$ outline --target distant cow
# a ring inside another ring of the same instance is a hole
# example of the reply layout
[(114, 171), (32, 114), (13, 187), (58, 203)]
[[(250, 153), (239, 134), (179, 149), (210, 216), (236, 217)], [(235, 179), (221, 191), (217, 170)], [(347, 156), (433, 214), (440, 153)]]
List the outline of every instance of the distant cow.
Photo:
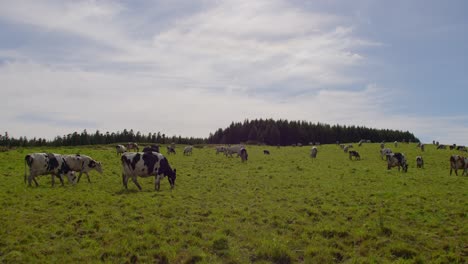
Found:
[(186, 155), (192, 155), (192, 152), (193, 146), (186, 146), (184, 149), (183, 154)]
[(240, 152), (239, 156), (241, 157), (241, 161), (244, 162), (248, 160), (248, 154), (246, 149), (245, 148), (241, 148), (240, 151)]
[(381, 143), (380, 146), (381, 149), (384, 149), (385, 148), (385, 144), (383, 143)]
[(143, 152), (160, 152), (160, 146), (158, 145), (153, 144), (153, 145), (148, 146), (143, 149)]
[(360, 160), (360, 155), (357, 151), (351, 150), (353, 151), (349, 151), (349, 159), (352, 160), (352, 157), (355, 157), (355, 160)]
[(82, 174), (85, 173), (87, 177), (89, 183), (91, 183), (88, 172), (89, 172), (94, 169), (95, 170), (99, 173), (102, 174), (102, 167), (101, 163), (94, 160), (90, 157), (85, 155), (75, 154), (77, 155), (63, 155), (64, 158), (70, 170), (75, 172), (79, 172), (79, 175), (76, 181), (77, 182), (79, 182)]
[(339, 145), (341, 149), (344, 149), (345, 145), (343, 144), (341, 144)]
[(244, 146), (240, 145), (235, 145), (237, 146), (232, 146), (225, 148), (225, 150), (224, 152), (226, 156), (227, 158), (227, 156), (232, 157), (232, 154), (237, 154), (237, 157), (240, 156), (241, 153), (240, 152), (243, 147), (244, 149)]
[(220, 152), (223, 153), (225, 152), (225, 148), (227, 147), (223, 146), (217, 146), (216, 149), (216, 154), (219, 154)]
[(380, 150), (381, 158), (381, 159), (385, 159), (383, 158), (387, 156), (387, 155), (392, 153), (392, 150), (389, 148), (384, 148)]
[(395, 140), (394, 145), (395, 148), (398, 147), (398, 141), (396, 141)]
[(165, 148), (167, 148), (167, 153), (169, 156), (172, 152), (172, 154), (176, 154), (175, 147), (171, 146), (173, 145), (169, 145)]
[(463, 175), (467, 174), (468, 160), (468, 158), (464, 158), (463, 156), (456, 155), (452, 155), (450, 158), (450, 175), (452, 175), (452, 170), (454, 170), (456, 175), (458, 176), (457, 170), (459, 169), (463, 169), (463, 171), (462, 175)]
[(397, 152), (398, 153), (391, 153), (387, 155), (387, 169), (389, 170), (393, 167), (398, 167), (399, 172), (400, 171), (400, 167), (402, 168), (403, 172), (407, 172), (408, 168), (408, 166), (405, 155)]
[(437, 146), (437, 149), (446, 149), (446, 145), (441, 144)]
[(137, 151), (138, 153), (139, 151), (139, 147), (137, 143), (133, 142), (129, 142), (126, 147), (127, 147), (128, 150), (133, 150), (133, 149)]
[(343, 149), (344, 152), (347, 153), (348, 153), (349, 146), (345, 146)]
[(464, 146), (457, 146), (457, 150), (462, 151), (463, 151), (467, 152), (467, 148)]
[(268, 150), (263, 150), (263, 153), (266, 155), (270, 155), (270, 151)]
[(160, 189), (160, 179), (167, 176), (172, 190), (174, 188), (176, 177), (176, 169), (172, 170), (167, 159), (161, 154), (156, 152), (138, 152), (136, 153), (124, 153), (121, 158), (121, 162), (123, 170), (122, 176), (123, 184), (126, 189), (128, 188), (127, 184), (130, 177), (132, 180), (139, 189), (139, 190), (143, 190), (137, 180), (137, 176), (144, 177), (148, 177), (155, 176), (155, 189), (158, 190)]
[(424, 161), (422, 157), (421, 156), (417, 156), (416, 158), (416, 162), (417, 168), (423, 168), (424, 166)]
[(311, 148), (311, 152), (310, 155), (312, 158), (316, 158), (318, 151), (317, 146), (316, 148), (315, 146)]
[(121, 145), (116, 145), (116, 151), (117, 155), (124, 153), (128, 150), (127, 149), (125, 146)]
[(423, 153), (425, 150), (425, 144), (421, 144), (420, 148)]
[[(55, 183), (55, 175), (59, 178), (62, 185), (64, 185), (62, 175), (67, 175), (69, 182), (73, 183), (72, 177), (74, 173), (70, 169), (62, 155), (58, 154), (48, 153), (33, 153), (25, 156), (25, 173), (24, 178), (25, 184), (27, 180), (29, 187), (33, 180), (37, 187), (38, 183), (35, 178), (36, 177), (42, 175), (52, 175), (52, 187)], [(26, 164), (29, 168), (29, 176), (27, 176), (26, 169)]]

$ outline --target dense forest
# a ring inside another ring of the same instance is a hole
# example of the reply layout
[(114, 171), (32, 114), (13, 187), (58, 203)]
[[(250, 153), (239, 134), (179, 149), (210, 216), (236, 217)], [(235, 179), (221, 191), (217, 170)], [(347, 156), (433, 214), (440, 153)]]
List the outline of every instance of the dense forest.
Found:
[(320, 123), (313, 123), (305, 121), (296, 121), (265, 119), (255, 119), (242, 122), (232, 122), (229, 127), (224, 129), (220, 128), (214, 133), (210, 133), (209, 138), (201, 138), (174, 136), (168, 136), (159, 132), (144, 134), (125, 129), (123, 131), (102, 133), (98, 130), (94, 133), (88, 133), (86, 129), (80, 133), (76, 132), (67, 135), (57, 136), (52, 140), (48, 140), (41, 138), (35, 138), (29, 139), (25, 137), (14, 138), (9, 136), (6, 131), (4, 135), (0, 135), (0, 146), (6, 147), (31, 146), (65, 146), (109, 144), (129, 142), (152, 143), (164, 144), (173, 142), (177, 144), (233, 144), (244, 143), (278, 145), (307, 144), (319, 142), (323, 144), (329, 143), (342, 142), (356, 142), (362, 139), (370, 140), (376, 142), (410, 141), (415, 142), (420, 141), (412, 133), (395, 130), (370, 128), (354, 126), (331, 125)]

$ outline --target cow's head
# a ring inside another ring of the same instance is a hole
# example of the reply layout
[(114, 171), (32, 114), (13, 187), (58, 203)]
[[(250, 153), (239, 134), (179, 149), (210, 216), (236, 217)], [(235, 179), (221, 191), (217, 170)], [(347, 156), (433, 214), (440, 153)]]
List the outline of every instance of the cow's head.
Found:
[(93, 160), (92, 159), (89, 163), (89, 167), (94, 169), (101, 174), (102, 174), (103, 170), (102, 171), (102, 166), (101, 162), (97, 162)]
[(160, 160), (160, 166), (158, 172), (158, 174), (163, 174), (163, 175), (168, 177), (168, 180), (171, 186), (171, 188), (174, 188), (175, 184), (176, 176), (176, 169), (173, 170), (170, 166), (167, 159), (166, 158), (162, 158), (164, 159)]

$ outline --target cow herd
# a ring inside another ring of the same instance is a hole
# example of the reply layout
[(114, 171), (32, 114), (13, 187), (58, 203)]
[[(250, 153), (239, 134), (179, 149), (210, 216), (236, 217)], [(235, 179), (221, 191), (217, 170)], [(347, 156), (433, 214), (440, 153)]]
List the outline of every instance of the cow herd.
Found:
[[(62, 185), (64, 185), (63, 176), (67, 177), (69, 183), (74, 184), (78, 183), (83, 173), (86, 174), (88, 182), (91, 182), (88, 173), (92, 170), (103, 173), (102, 164), (88, 156), (79, 154), (71, 155), (65, 155), (53, 153), (33, 153), (25, 156), (25, 171), (24, 180), (30, 187), (33, 181), (37, 187), (38, 185), (36, 177), (42, 175), (51, 175), (52, 179), (52, 187), (55, 183), (55, 177), (58, 177)], [(172, 169), (166, 157), (160, 153), (160, 145), (153, 145), (145, 147), (140, 153), (138, 143), (127, 143), (129, 144), (116, 146), (116, 153), (120, 156), (120, 160), (122, 168), (122, 183), (125, 189), (130, 178), (141, 191), (141, 187), (137, 180), (137, 176), (144, 177), (155, 176), (155, 189), (160, 190), (160, 180), (167, 176), (172, 190), (175, 186), (176, 174), (176, 169)], [(406, 173), (408, 169), (408, 164), (406, 156), (402, 153), (398, 152), (393, 153), (390, 148), (385, 148), (385, 144), (381, 142), (380, 157), (387, 160), (387, 170), (396, 167)], [(224, 153), (226, 157), (233, 157), (233, 155), (240, 157), (242, 162), (246, 162), (248, 158), (247, 149), (242, 145), (235, 145), (233, 146), (215, 146), (216, 154)], [(462, 175), (468, 175), (468, 158), (453, 154), (450, 158), (450, 176), (454, 170), (457, 176), (460, 169), (463, 171)], [(362, 158), (357, 150), (350, 150), (354, 146), (351, 144), (346, 145), (340, 144), (344, 152), (348, 154), (350, 160), (359, 160)], [(422, 156), (416, 156), (416, 168), (424, 168), (424, 161)], [(317, 158), (318, 150), (317, 146), (313, 146), (310, 150), (310, 157), (314, 159)], [(184, 156), (192, 155), (193, 146), (186, 146), (183, 151)], [(167, 146), (167, 155), (175, 154), (175, 144), (171, 144)], [(424, 152), (424, 144), (417, 144), (420, 149)], [(270, 155), (270, 150), (263, 150), (264, 155)], [(29, 169), (29, 177), (27, 173), (26, 165)], [(136, 150), (136, 152), (128, 152), (128, 150)], [(362, 145), (363, 141), (360, 141), (358, 146)], [(399, 146), (396, 141), (393, 146)], [(79, 173), (78, 177), (75, 173)]]

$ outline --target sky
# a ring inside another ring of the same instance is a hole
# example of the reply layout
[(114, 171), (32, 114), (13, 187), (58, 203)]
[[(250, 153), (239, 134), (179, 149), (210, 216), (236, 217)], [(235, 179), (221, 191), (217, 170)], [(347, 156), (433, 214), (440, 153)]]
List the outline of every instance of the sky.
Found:
[(241, 0), (69, 1), (65, 0), (19, 1), (0, 0), (0, 90), (2, 101), (0, 105), (0, 133), (8, 132), (10, 136), (42, 137), (47, 139), (82, 131), (115, 132), (130, 129), (144, 133), (160, 132), (170, 136), (204, 137), (234, 122), (259, 118), (284, 119), (410, 131), (423, 142), (437, 141), (448, 144), (468, 145), (468, 113), (466, 109), (468, 94), (468, 2), (463, 0), (438, 1), (426, 0), (357, 0), (353, 1)]

